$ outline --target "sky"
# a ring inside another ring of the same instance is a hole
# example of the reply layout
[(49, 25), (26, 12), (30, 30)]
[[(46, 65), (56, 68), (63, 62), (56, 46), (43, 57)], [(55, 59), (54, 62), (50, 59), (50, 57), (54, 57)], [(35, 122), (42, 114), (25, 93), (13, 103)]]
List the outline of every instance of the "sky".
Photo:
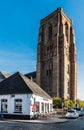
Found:
[(7, 72), (11, 74), (16, 73), (14, 72), (19, 71), (24, 74), (27, 73), (31, 72), (36, 70), (37, 47), (38, 40), (38, 36), (40, 24), (40, 20), (46, 16), (48, 15), (59, 7), (62, 7), (65, 13), (72, 19), (73, 23), (73, 27), (75, 31), (76, 44), (77, 50), (77, 67), (78, 73), (77, 71), (78, 91), (78, 98), (84, 100), (84, 79), (83, 75), (84, 71), (84, 26), (84, 0), (37, 0), (2, 0), (4, 1), (0, 1), (0, 71), (5, 72)]

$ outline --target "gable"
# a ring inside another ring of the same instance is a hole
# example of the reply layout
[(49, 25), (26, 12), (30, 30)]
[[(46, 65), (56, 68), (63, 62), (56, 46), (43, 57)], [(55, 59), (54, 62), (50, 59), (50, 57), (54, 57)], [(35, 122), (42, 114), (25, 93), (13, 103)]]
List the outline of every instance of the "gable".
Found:
[(29, 88), (25, 83), (23, 79), (22, 79), (18, 73), (15, 73), (15, 74), (7, 78), (1, 82), (0, 83), (0, 94), (21, 94), (28, 93), (32, 93), (32, 92)]

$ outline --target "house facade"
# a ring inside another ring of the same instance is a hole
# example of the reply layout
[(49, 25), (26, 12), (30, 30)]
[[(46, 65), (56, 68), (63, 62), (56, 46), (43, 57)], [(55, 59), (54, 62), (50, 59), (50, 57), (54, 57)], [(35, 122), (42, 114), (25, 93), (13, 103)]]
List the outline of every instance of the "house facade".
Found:
[(50, 113), (52, 110), (52, 98), (43, 90), (35, 83), (31, 80), (21, 74), (17, 72), (13, 75), (7, 78), (1, 82), (0, 83), (0, 110), (2, 114), (3, 112), (4, 117), (7, 118), (12, 118), (27, 119), (31, 119), (36, 114), (41, 114)]
[[(3, 114), (5, 118), (12, 118), (27, 119), (32, 119), (30, 118), (34, 117), (34, 114), (43, 114), (47, 113), (52, 112), (52, 100), (48, 99), (46, 99), (42, 97), (32, 94), (20, 94), (16, 95), (12, 94), (14, 95), (4, 95), (0, 96), (0, 110), (2, 114)], [(37, 109), (33, 109), (33, 106), (36, 104), (38, 105), (38, 108)], [(34, 104), (34, 100), (36, 100), (36, 103), (35, 102)]]

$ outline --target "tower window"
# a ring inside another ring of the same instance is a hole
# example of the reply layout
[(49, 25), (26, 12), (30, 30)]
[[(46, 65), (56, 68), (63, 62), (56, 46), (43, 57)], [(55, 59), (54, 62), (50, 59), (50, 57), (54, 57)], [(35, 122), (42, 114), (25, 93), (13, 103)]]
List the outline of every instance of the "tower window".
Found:
[(48, 30), (48, 34), (49, 32), (48, 37), (50, 40), (52, 37), (52, 25), (50, 23)]
[(53, 75), (52, 74), (52, 70), (50, 69), (46, 71), (46, 75), (49, 76)]
[(49, 45), (47, 48), (47, 51), (49, 51)]
[(42, 26), (41, 31), (41, 41), (45, 40), (44, 39), (44, 26)]
[(49, 70), (49, 74), (51, 77), (52, 73), (52, 70)]
[(49, 73), (48, 74), (48, 69), (46, 72), (47, 77)]
[(68, 41), (68, 26), (66, 22), (65, 27), (65, 33), (67, 41)]

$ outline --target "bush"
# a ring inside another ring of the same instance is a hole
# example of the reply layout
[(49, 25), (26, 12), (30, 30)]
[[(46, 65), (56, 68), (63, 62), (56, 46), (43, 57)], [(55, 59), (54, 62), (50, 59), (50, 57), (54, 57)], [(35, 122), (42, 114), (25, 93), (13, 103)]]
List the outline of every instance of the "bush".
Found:
[[(76, 107), (76, 103), (77, 105), (77, 107), (83, 107), (84, 109), (84, 101), (78, 100), (79, 99), (75, 100), (64, 99), (64, 103), (63, 106), (67, 108), (72, 108)], [(54, 97), (53, 100), (53, 108), (62, 108), (62, 105), (61, 98)]]
[(76, 103), (74, 100), (70, 100), (66, 99), (64, 103), (64, 107), (70, 108), (74, 108)]
[(76, 103), (78, 106), (79, 107), (83, 107), (84, 109), (84, 101), (78, 99), (77, 98)]
[(62, 106), (61, 102), (61, 98), (55, 98), (57, 97), (53, 98), (53, 108), (61, 108)]

